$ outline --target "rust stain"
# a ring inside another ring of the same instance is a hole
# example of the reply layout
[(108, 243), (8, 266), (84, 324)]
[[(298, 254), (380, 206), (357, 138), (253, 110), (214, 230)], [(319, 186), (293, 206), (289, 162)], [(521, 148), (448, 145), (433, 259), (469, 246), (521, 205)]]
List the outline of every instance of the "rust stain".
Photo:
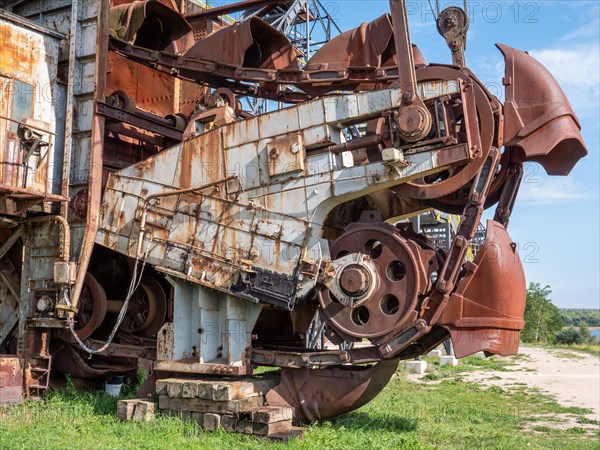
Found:
[(22, 28), (7, 22), (0, 22), (0, 33), (2, 44), (0, 47), (0, 69), (6, 73), (13, 73), (18, 77), (24, 78), (26, 80), (33, 80), (34, 69), (40, 58), (40, 48), (44, 48), (43, 37), (33, 34)]

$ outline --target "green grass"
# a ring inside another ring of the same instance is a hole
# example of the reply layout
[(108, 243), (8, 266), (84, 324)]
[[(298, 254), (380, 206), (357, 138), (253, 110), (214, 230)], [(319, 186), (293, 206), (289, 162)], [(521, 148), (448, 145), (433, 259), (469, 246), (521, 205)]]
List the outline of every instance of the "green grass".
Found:
[[(310, 425), (304, 439), (286, 444), (269, 442), (256, 438), (218, 431), (206, 433), (196, 425), (170, 417), (159, 417), (152, 423), (119, 422), (115, 416), (116, 400), (100, 392), (79, 394), (70, 389), (65, 392), (53, 392), (45, 402), (30, 402), (0, 409), (0, 448), (13, 449), (49, 448), (104, 449), (117, 448), (163, 449), (196, 448), (206, 449), (255, 448), (292, 449), (319, 448), (344, 449), (512, 448), (600, 448), (599, 432), (583, 429), (590, 424), (582, 416), (587, 410), (563, 407), (550, 397), (520, 385), (503, 388), (482, 386), (462, 381), (461, 373), (476, 370), (510, 370), (510, 359), (490, 359), (464, 358), (457, 367), (436, 367), (430, 375), (436, 377), (436, 383), (417, 383), (409, 381), (401, 369), (376, 399), (359, 410), (334, 420)], [(552, 420), (559, 422), (565, 413), (580, 418), (581, 427), (559, 430), (552, 428)]]

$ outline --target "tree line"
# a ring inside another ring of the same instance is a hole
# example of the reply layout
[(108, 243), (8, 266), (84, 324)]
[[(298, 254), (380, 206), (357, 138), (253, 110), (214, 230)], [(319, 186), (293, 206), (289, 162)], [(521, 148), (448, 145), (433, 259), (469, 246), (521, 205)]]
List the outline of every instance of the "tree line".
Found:
[(588, 309), (561, 309), (560, 312), (562, 318), (565, 326), (570, 326), (579, 327), (583, 323), (590, 327), (600, 327), (600, 310)]
[(526, 342), (538, 342), (568, 344), (598, 343), (597, 339), (589, 332), (589, 326), (600, 326), (600, 311), (581, 309), (565, 309), (561, 310), (552, 303), (550, 286), (542, 287), (540, 283), (530, 283), (527, 293), (527, 298), (524, 319), (526, 323), (521, 333), (521, 341)]

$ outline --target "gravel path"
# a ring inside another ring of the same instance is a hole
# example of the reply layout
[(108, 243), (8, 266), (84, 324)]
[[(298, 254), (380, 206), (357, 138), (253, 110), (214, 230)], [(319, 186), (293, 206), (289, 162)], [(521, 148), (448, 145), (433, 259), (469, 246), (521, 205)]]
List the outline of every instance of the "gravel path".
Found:
[(475, 372), (464, 374), (465, 381), (472, 381), (489, 385), (506, 386), (516, 383), (524, 383), (551, 395), (562, 405), (567, 407), (574, 406), (591, 409), (593, 413), (586, 416), (591, 419), (600, 421), (600, 358), (578, 351), (520, 347), (520, 354), (525, 356), (514, 366), (510, 366), (510, 372)]

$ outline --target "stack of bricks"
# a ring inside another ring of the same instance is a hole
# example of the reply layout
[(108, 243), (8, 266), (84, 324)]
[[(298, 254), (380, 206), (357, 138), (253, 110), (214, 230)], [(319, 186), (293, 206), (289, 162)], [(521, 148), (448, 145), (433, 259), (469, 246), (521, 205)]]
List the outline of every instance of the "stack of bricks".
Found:
[(194, 379), (174, 378), (158, 380), (156, 384), (156, 390), (159, 397), (159, 408), (163, 414), (180, 417), (197, 423), (206, 430), (214, 430), (221, 427), (227, 431), (261, 436), (278, 437), (292, 432), (292, 412), (291, 408), (264, 405), (264, 395), (279, 382), (277, 378), (265, 377), (254, 377), (236, 380), (216, 379)]

